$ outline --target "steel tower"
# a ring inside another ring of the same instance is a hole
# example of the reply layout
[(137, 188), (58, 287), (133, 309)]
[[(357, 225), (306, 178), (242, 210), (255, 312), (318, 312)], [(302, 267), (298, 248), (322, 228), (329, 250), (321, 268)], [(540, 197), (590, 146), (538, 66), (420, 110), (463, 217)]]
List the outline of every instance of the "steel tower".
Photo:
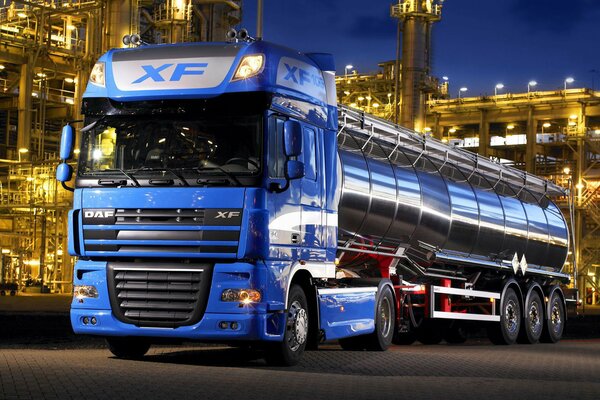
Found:
[(398, 18), (402, 29), (401, 56), (401, 71), (400, 100), (396, 105), (396, 121), (401, 125), (421, 132), (424, 126), (426, 107), (426, 93), (435, 90), (436, 84), (430, 75), (431, 41), (431, 29), (434, 23), (441, 19), (441, 13), (444, 0), (399, 0), (398, 4), (391, 7), (391, 17)]

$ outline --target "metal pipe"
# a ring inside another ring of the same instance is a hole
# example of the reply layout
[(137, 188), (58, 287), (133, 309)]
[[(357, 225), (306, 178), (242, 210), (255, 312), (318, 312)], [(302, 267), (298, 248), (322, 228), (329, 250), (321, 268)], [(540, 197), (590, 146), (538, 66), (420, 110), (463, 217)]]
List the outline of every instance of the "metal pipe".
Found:
[(260, 40), (263, 36), (263, 0), (257, 0), (257, 12), (256, 33), (256, 38)]

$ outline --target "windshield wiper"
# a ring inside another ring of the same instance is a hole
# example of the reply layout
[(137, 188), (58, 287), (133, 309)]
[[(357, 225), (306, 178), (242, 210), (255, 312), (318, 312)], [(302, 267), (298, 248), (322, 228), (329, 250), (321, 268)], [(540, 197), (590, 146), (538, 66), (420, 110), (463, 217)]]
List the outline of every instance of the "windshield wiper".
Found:
[(188, 187), (190, 186), (184, 177), (171, 168), (165, 167), (152, 168), (150, 167), (143, 167), (134, 171), (134, 172), (145, 171), (165, 171), (170, 173), (178, 179), (184, 186)]
[(220, 166), (212, 166), (210, 167), (203, 167), (205, 168), (196, 167), (192, 168), (195, 172), (200, 173), (204, 171), (211, 170), (216, 170), (222, 173), (223, 177), (224, 176), (232, 183), (239, 186), (243, 186), (240, 181), (236, 178), (236, 176), (231, 173)]
[[(108, 169), (101, 171), (104, 172), (119, 172), (132, 181), (136, 187), (140, 187), (141, 186), (137, 179), (132, 175), (126, 172), (122, 169), (120, 168), (116, 168), (118, 169)], [(104, 181), (105, 182), (104, 184), (114, 185), (119, 183), (112, 181)], [(102, 185), (103, 184), (102, 179), (98, 179), (98, 184)]]

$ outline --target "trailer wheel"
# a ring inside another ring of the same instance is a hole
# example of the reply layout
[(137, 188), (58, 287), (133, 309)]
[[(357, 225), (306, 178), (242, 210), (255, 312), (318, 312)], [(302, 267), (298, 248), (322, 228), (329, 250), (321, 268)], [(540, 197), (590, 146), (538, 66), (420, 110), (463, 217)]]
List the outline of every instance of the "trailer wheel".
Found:
[(305, 349), (307, 342), (309, 323), (308, 309), (306, 296), (302, 288), (298, 285), (294, 284), (291, 288), (289, 294), (284, 337), (282, 342), (267, 343), (265, 358), (268, 364), (272, 365), (289, 366), (296, 365), (301, 359)]
[(530, 344), (534, 344), (539, 341), (543, 331), (543, 321), (544, 317), (543, 304), (539, 295), (535, 290), (530, 289), (530, 292), (527, 297), (525, 303), (523, 319), (523, 324), (521, 328), (521, 332), (518, 339), (519, 343)]
[(111, 337), (105, 339), (109, 350), (112, 354), (119, 358), (130, 359), (140, 359), (147, 353), (151, 346), (151, 344), (146, 340), (142, 338), (133, 338)]
[(562, 299), (557, 290), (555, 290), (552, 294), (549, 301), (549, 315), (546, 316), (543, 333), (541, 339), (544, 343), (555, 343), (561, 340), (563, 334), (566, 318), (565, 308)]
[(466, 328), (464, 324), (458, 321), (454, 321), (451, 325), (446, 328), (444, 335), (444, 340), (449, 344), (460, 344), (465, 343), (468, 337), (468, 333)]
[(16, 296), (16, 291), (15, 290), (11, 290), (10, 292), (10, 296)]
[(444, 336), (444, 327), (442, 323), (437, 320), (425, 319), (421, 324), (418, 331), (417, 337), (418, 341), (425, 345), (432, 345), (439, 344), (442, 340)]
[(0, 290), (0, 296), (5, 296), (6, 294), (7, 293), (3, 290)]
[(500, 314), (500, 322), (494, 324), (488, 328), (488, 335), (493, 344), (500, 345), (507, 345), (514, 344), (518, 337), (522, 322), (521, 313), (521, 302), (518, 295), (513, 288), (507, 288), (501, 301)]

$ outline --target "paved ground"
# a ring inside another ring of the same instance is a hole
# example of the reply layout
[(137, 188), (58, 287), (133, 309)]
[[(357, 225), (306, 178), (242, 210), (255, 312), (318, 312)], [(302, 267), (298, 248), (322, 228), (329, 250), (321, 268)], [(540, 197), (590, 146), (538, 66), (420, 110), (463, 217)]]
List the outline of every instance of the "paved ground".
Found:
[(0, 348), (0, 399), (187, 399), (312, 399), (501, 399), (598, 399), (600, 395), (600, 339), (582, 341), (564, 341), (556, 345), (547, 345), (498, 347), (484, 342), (472, 341), (460, 346), (449, 345), (393, 347), (386, 353), (342, 351), (337, 345), (325, 345), (322, 350), (308, 352), (300, 365), (292, 368), (271, 368), (253, 354), (227, 347), (156, 347), (141, 361), (115, 359), (94, 340), (78, 349), (65, 349), (60, 346), (50, 349)]
[(597, 319), (570, 320), (567, 326), (567, 339), (556, 345), (518, 345), (506, 347), (493, 346), (486, 339), (474, 339), (459, 347), (450, 345), (393, 347), (386, 353), (342, 351), (336, 344), (323, 345), (319, 351), (308, 352), (300, 365), (292, 368), (274, 368), (266, 366), (259, 354), (222, 346), (187, 345), (183, 347), (154, 347), (142, 361), (119, 360), (112, 357), (104, 347), (103, 340), (72, 335), (68, 316), (68, 296), (16, 296), (20, 298), (0, 298), (0, 399), (160, 399), (241, 399), (245, 400), (292, 399), (328, 400), (341, 399), (499, 399), (506, 400), (535, 399), (600, 399), (600, 324)]

